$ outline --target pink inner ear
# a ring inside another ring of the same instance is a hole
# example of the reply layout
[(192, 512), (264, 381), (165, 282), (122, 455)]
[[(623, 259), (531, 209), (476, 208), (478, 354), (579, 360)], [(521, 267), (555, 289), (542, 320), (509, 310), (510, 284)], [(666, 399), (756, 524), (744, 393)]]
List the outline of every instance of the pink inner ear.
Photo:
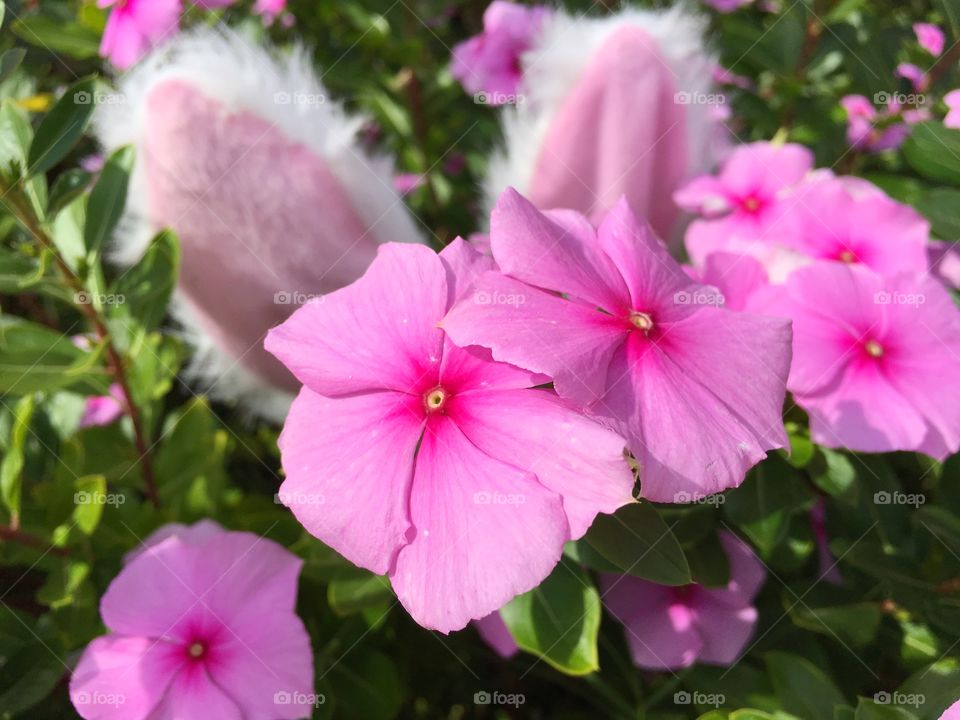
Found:
[(199, 327), (221, 351), (269, 383), (293, 391), (299, 385), (291, 374), (262, 348), (266, 330), (284, 321), (305, 296), (327, 293), (355, 281), (376, 255), (376, 242), (322, 158), (303, 143), (291, 141), (278, 126), (248, 110), (230, 110), (182, 80), (166, 80), (149, 92), (144, 156), (150, 220), (155, 229), (170, 227), (178, 233), (183, 248), (179, 289), (196, 316)]
[(685, 106), (675, 100), (676, 87), (671, 69), (659, 53), (656, 42), (643, 29), (626, 26), (613, 33), (586, 68), (555, 116), (541, 149), (528, 195), (538, 208), (571, 208), (589, 216), (595, 225), (623, 194), (635, 212), (649, 221), (659, 236), (668, 238), (678, 212), (671, 196), (685, 175), (687, 160)]

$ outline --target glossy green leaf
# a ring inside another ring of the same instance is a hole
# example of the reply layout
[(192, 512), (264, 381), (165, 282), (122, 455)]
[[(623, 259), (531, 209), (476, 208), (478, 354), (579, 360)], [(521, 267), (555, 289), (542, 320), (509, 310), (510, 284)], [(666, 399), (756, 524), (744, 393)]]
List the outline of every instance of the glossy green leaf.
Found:
[(929, 121), (914, 126), (912, 133), (903, 145), (902, 150), (909, 163), (918, 173), (930, 179), (960, 186), (960, 130), (948, 129), (939, 121)]
[(0, 463), (0, 497), (12, 518), (20, 517), (22, 494), (22, 474), (25, 457), (25, 446), (36, 405), (35, 396), (29, 395), (20, 399), (13, 408), (13, 423), (5, 453)]
[(766, 655), (766, 666), (776, 693), (782, 704), (783, 709), (807, 720), (833, 720), (835, 707), (845, 705), (845, 699), (836, 686), (822, 670), (805, 658), (785, 652), (771, 652)]
[(62, 54), (77, 59), (86, 59), (98, 56), (100, 41), (99, 34), (79, 24), (58, 21), (44, 15), (31, 15), (15, 20), (11, 26), (14, 33), (27, 43), (44, 49), (54, 54)]
[(71, 85), (55, 105), (45, 116), (37, 129), (29, 150), (28, 161), (28, 175), (41, 174), (58, 164), (76, 145), (84, 134), (94, 112), (98, 81), (94, 78), (85, 78)]
[(143, 329), (152, 330), (159, 325), (164, 316), (177, 280), (180, 260), (180, 248), (175, 234), (169, 231), (163, 231), (156, 237), (138, 263), (123, 273), (117, 280), (112, 290), (112, 294), (123, 298), (122, 309), (135, 319)]
[(134, 160), (134, 151), (132, 147), (126, 146), (115, 151), (106, 161), (96, 184), (90, 194), (87, 206), (84, 230), (84, 246), (87, 252), (92, 254), (99, 252), (111, 235), (122, 215), (126, 202), (128, 186)]

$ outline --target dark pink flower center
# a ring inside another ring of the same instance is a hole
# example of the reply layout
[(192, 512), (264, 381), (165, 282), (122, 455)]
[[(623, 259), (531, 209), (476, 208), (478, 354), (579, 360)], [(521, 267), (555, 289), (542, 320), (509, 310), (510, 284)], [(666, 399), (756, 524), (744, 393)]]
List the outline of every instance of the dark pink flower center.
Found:
[(438, 413), (442, 412), (447, 402), (449, 395), (445, 389), (441, 387), (436, 387), (423, 395), (424, 406), (428, 414)]
[(206, 643), (196, 640), (188, 645), (186, 649), (187, 654), (190, 659), (196, 661), (202, 660), (206, 655), (208, 649)]
[(859, 260), (856, 254), (852, 251), (848, 249), (844, 249), (838, 253), (837, 258), (840, 262), (851, 264), (858, 263)]
[(880, 359), (884, 354), (884, 348), (879, 342), (873, 339), (871, 339), (866, 341), (863, 345), (864, 350), (869, 357)]
[(653, 319), (649, 313), (637, 311), (631, 311), (629, 317), (630, 323), (636, 328), (648, 335), (654, 327), (654, 323)]
[(740, 204), (741, 207), (744, 212), (754, 215), (759, 213), (763, 207), (763, 201), (758, 196), (751, 194), (741, 199)]

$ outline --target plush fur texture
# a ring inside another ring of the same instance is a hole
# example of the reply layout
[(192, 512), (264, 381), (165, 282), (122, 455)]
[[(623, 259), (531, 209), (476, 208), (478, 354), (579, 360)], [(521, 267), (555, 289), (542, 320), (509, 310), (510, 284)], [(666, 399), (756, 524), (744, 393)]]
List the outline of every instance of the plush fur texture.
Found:
[(303, 48), (281, 57), (227, 30), (202, 30), (186, 34), (155, 52), (119, 82), (125, 102), (101, 105), (97, 118), (97, 131), (106, 152), (130, 143), (138, 150), (126, 213), (114, 243), (114, 257), (122, 264), (136, 263), (158, 228), (169, 225), (181, 235), (184, 263), (172, 310), (196, 352), (186, 375), (214, 397), (237, 401), (254, 415), (282, 420), (297, 384), (263, 349), (260, 336), (291, 313), (297, 303), (277, 303), (275, 293), (322, 295), (357, 279), (375, 254), (377, 244), (389, 241), (422, 242), (411, 216), (392, 186), (392, 163), (364, 152), (354, 140), (362, 121), (349, 115), (331, 98), (316, 75)]
[[(524, 103), (504, 110), (502, 116), (504, 146), (492, 156), (484, 188), (487, 203), (490, 208), (504, 189), (511, 186), (524, 194), (528, 193), (546, 138), (558, 111), (582, 78), (593, 60), (614, 34), (631, 27), (639, 28), (650, 37), (677, 91), (700, 96), (715, 92), (712, 79), (713, 57), (705, 48), (705, 19), (680, 6), (663, 11), (628, 9), (606, 17), (575, 17), (558, 10), (545, 24), (533, 48), (522, 57)], [(709, 117), (710, 107), (702, 103), (683, 106), (686, 117), (686, 164), (683, 175), (688, 178), (712, 168), (725, 145), (721, 128)], [(630, 118), (623, 118), (624, 127), (629, 128)]]

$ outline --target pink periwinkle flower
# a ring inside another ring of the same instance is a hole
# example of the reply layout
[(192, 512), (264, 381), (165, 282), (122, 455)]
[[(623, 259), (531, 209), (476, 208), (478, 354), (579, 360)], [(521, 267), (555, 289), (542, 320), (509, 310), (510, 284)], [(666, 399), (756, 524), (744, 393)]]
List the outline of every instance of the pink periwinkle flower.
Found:
[(960, 243), (954, 242), (932, 241), (928, 246), (928, 257), (930, 264), (930, 271), (948, 287), (954, 289), (960, 289)]
[(769, 277), (763, 265), (752, 256), (719, 251), (711, 254), (705, 259), (702, 271), (692, 269), (688, 272), (694, 280), (717, 289), (724, 308), (731, 310), (750, 310), (751, 299), (757, 291), (769, 285)]
[(752, 635), (758, 616), (752, 601), (762, 586), (766, 574), (762, 564), (747, 544), (731, 533), (724, 531), (718, 537), (730, 563), (730, 580), (726, 587), (710, 588), (695, 584), (676, 587), (663, 586), (629, 575), (605, 575), (601, 577), (602, 600), (609, 611), (626, 626), (628, 643), (635, 665), (652, 670), (676, 670), (697, 663), (728, 666), (737, 660)]
[(178, 32), (181, 12), (181, 0), (98, 0), (98, 7), (103, 8), (112, 7), (103, 35), (100, 48), (101, 56), (109, 58), (113, 65), (122, 70), (131, 67), (152, 47)]
[[(916, 110), (908, 110), (902, 113), (898, 104), (892, 101), (884, 110), (878, 111), (870, 100), (860, 95), (848, 95), (841, 100), (841, 106), (847, 111), (847, 139), (851, 147), (869, 152), (879, 152), (898, 148), (910, 133), (909, 125), (923, 118), (924, 113)], [(902, 119), (907, 122), (897, 122)]]
[(478, 620), (473, 623), (484, 642), (502, 658), (507, 659), (514, 656), (520, 649), (498, 611)]
[(959, 699), (948, 707), (940, 717), (939, 720), (960, 720), (960, 699)]
[(112, 423), (121, 417), (124, 413), (124, 406), (125, 400), (120, 385), (115, 383), (110, 386), (108, 395), (90, 397), (86, 399), (84, 411), (79, 424), (79, 428), (107, 425)]
[(927, 88), (929, 84), (929, 79), (925, 72), (917, 65), (910, 63), (900, 63), (897, 67), (895, 73), (897, 76), (908, 80), (917, 92), (924, 92)]
[(918, 44), (929, 53), (934, 56), (939, 56), (943, 51), (945, 43), (945, 37), (943, 31), (938, 25), (930, 23), (914, 23), (913, 28)]
[(947, 128), (960, 129), (960, 89), (956, 89), (947, 93), (943, 98), (948, 110), (943, 122)]
[(790, 143), (781, 145), (765, 142), (756, 142), (736, 148), (723, 165), (718, 175), (704, 175), (696, 178), (675, 193), (674, 198), (678, 205), (702, 216), (688, 227), (685, 241), (688, 252), (695, 265), (700, 267), (708, 255), (719, 250), (752, 255), (761, 261), (776, 280), (796, 265), (794, 254), (784, 249), (793, 243), (801, 231), (795, 194), (797, 186), (813, 168), (813, 154), (804, 146)]
[[(765, 451), (787, 445), (781, 411), (790, 360), (790, 324), (755, 315), (724, 310), (716, 289), (693, 282), (623, 200), (619, 203), (595, 231), (585, 217), (571, 211), (541, 212), (511, 188), (504, 193), (491, 215), (492, 253), (502, 272), (486, 272), (476, 280), (473, 296), (460, 300), (442, 323), (455, 343), (488, 347), (496, 358), (552, 377), (558, 394), (582, 407), (625, 437), (640, 466), (641, 495), (654, 501), (679, 502), (678, 498), (698, 498), (739, 485), (748, 469), (766, 456)], [(523, 303), (489, 302), (485, 299), (519, 298)]]
[(265, 24), (270, 24), (286, 10), (287, 0), (257, 0), (253, 8), (254, 13), (262, 16)]
[(263, 718), (272, 720), (306, 718), (312, 713), (313, 661), (309, 637), (295, 610), (298, 576), (303, 562), (276, 543), (246, 532), (228, 532), (208, 520), (189, 528), (179, 525), (148, 539), (112, 582), (101, 600), (101, 614), (109, 633), (89, 643), (70, 679), (70, 697), (77, 712), (86, 720), (151, 720), (207, 717), (228, 720)]
[(504, 97), (516, 95), (520, 86), (523, 73), (521, 63), (521, 56), (530, 49), (536, 34), (551, 11), (543, 6), (529, 7), (501, 0), (494, 0), (485, 11), (483, 19), (484, 32), (456, 46), (453, 50), (451, 69), (453, 75), (469, 93), (487, 93), (489, 104), (502, 104)]
[[(501, 608), (509, 599), (538, 585), (559, 561), (565, 541), (582, 536), (599, 512), (609, 513), (632, 500), (633, 479), (623, 455), (624, 439), (575, 411), (550, 391), (529, 389), (547, 379), (492, 359), (488, 350), (456, 347), (437, 325), (475, 275), (493, 268), (493, 262), (459, 239), (438, 255), (423, 246), (385, 244), (361, 280), (297, 311), (267, 336), (266, 345), (304, 385), (291, 409), (279, 441), (286, 478), (279, 495), (309, 531), (356, 564), (389, 577), (401, 603), (420, 625), (448, 633)], [(525, 296), (497, 297), (490, 302), (523, 303)]]
[(793, 320), (793, 361), (788, 386), (797, 404), (809, 412), (812, 440), (824, 446), (864, 452), (918, 451), (940, 460), (960, 449), (960, 383), (950, 381), (960, 373), (960, 313), (942, 284), (930, 275), (904, 274), (883, 278), (864, 266), (839, 263), (818, 263), (794, 272), (786, 282), (776, 312)]

